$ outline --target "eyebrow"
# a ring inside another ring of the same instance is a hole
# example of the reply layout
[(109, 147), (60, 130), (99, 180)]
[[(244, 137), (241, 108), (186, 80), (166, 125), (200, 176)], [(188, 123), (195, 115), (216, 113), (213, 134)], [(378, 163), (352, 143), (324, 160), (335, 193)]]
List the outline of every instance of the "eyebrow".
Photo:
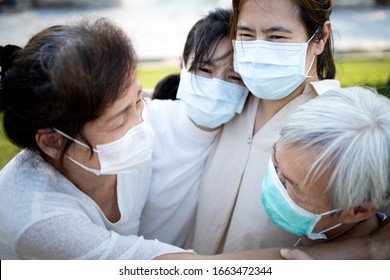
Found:
[(267, 28), (263, 30), (264, 33), (279, 32), (292, 34), (293, 32), (290, 30), (282, 26), (272, 26), (274, 27)]
[(238, 25), (237, 27), (237, 31), (246, 31), (253, 32), (256, 30), (247, 26), (242, 25)]

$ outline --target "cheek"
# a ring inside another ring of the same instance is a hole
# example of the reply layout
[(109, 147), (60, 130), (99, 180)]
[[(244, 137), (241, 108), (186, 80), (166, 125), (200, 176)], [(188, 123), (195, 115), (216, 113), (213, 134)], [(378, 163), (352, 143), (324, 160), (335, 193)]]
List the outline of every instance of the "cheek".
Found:
[[(211, 78), (211, 74), (203, 71), (195, 71), (194, 75), (195, 74), (198, 76), (207, 78)], [(192, 80), (192, 83), (197, 82), (195, 79), (193, 82)]]
[(321, 55), (324, 50), (324, 47), (323, 40), (319, 40), (319, 41), (314, 42), (310, 44), (309, 43), (308, 50), (308, 56), (312, 57), (313, 55), (317, 56)]
[(79, 147), (75, 145), (72, 145), (67, 152), (66, 155), (72, 158), (82, 164), (92, 168), (100, 168), (100, 164), (99, 162), (97, 153), (93, 152), (92, 155), (89, 149), (83, 147)]
[(311, 206), (308, 202), (308, 200), (306, 196), (301, 194), (299, 195), (296, 194), (292, 189), (287, 187), (287, 190), (288, 194), (290, 197), (294, 202), (296, 204), (302, 208), (308, 211), (310, 211)]
[(327, 207), (325, 202), (324, 201), (323, 197), (318, 197), (314, 194), (306, 191), (304, 190), (300, 190), (299, 194), (293, 191), (292, 188), (287, 188), (287, 191), (290, 197), (294, 202), (295, 203), (302, 208), (312, 213), (321, 213), (321, 211)]

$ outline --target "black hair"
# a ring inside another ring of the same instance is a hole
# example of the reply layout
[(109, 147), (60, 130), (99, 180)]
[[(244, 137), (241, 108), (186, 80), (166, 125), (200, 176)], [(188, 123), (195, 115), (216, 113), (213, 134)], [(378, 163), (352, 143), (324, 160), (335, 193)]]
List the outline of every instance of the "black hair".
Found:
[[(194, 58), (190, 67), (189, 70), (193, 71), (205, 65), (210, 63), (216, 48), (223, 38), (228, 38), (229, 34), (229, 24), (232, 11), (229, 9), (223, 9), (219, 8), (211, 12), (206, 16), (197, 22), (190, 31), (188, 35), (187, 40), (183, 53), (183, 58), (185, 63), (189, 60), (189, 56), (193, 51), (194, 55)], [(226, 55), (226, 56), (231, 55), (232, 51)]]

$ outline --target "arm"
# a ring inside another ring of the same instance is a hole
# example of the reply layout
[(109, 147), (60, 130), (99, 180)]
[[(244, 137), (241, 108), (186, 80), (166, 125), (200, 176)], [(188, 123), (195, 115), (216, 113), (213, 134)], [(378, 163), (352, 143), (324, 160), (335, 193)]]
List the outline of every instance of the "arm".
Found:
[(28, 227), (17, 241), (16, 246), (16, 251), (21, 259), (109, 259), (151, 259), (157, 256), (170, 253), (186, 252), (185, 250), (153, 240), (146, 240), (135, 235), (121, 235), (113, 231), (108, 230), (101, 226), (93, 223), (87, 218), (77, 215), (61, 214), (34, 223)]
[(176, 253), (163, 255), (154, 259), (159, 260), (176, 260), (180, 259), (189, 260), (262, 260), (281, 259), (280, 253), (280, 248), (268, 248), (266, 249), (252, 250), (236, 252), (220, 254), (216, 255), (201, 255), (185, 253)]
[(185, 253), (177, 253), (162, 255), (155, 259), (175, 260), (179, 259), (194, 260), (231, 260), (235, 259), (248, 260), (259, 260), (263, 259), (268, 260), (280, 259), (297, 260), (322, 259), (390, 259), (390, 220), (388, 219), (373, 233), (365, 237), (332, 242), (324, 243), (314, 246), (301, 247), (298, 249), (292, 249), (271, 248), (248, 251), (245, 251), (209, 256)]

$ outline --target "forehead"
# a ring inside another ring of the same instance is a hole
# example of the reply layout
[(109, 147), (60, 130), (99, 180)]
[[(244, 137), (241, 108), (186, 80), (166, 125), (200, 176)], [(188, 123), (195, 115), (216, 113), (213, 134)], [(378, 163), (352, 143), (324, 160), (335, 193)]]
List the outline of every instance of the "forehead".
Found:
[(299, 8), (294, 1), (290, 0), (248, 0), (243, 3), (240, 10), (238, 19), (239, 23), (247, 25), (254, 25), (261, 28), (267, 28), (271, 25), (275, 25), (290, 26), (296, 28), (304, 28), (300, 20), (299, 15)]
[(233, 50), (231, 41), (227, 38), (224, 38), (218, 42), (214, 45), (213, 50), (211, 53), (211, 60), (215, 62), (222, 61), (230, 63), (232, 59), (232, 54)]
[[(323, 192), (327, 186), (328, 180), (331, 174), (331, 170), (327, 170), (327, 165), (320, 165), (319, 173), (316, 173), (316, 170), (312, 170), (313, 165), (318, 158), (318, 154), (314, 147), (308, 149), (296, 143), (291, 145), (284, 145), (278, 141), (275, 146), (276, 156), (278, 160), (278, 164), (285, 173), (290, 177), (295, 179), (301, 189), (308, 189), (306, 190)], [(312, 174), (308, 177), (307, 177), (309, 173)]]
[[(233, 55), (233, 51), (232, 42), (226, 37), (219, 40), (217, 40), (204, 56), (202, 58), (202, 63), (206, 63), (210, 62), (215, 65), (224, 64), (230, 64), (232, 63)], [(189, 61), (192, 62), (194, 58), (195, 53), (194, 49), (191, 53)]]

